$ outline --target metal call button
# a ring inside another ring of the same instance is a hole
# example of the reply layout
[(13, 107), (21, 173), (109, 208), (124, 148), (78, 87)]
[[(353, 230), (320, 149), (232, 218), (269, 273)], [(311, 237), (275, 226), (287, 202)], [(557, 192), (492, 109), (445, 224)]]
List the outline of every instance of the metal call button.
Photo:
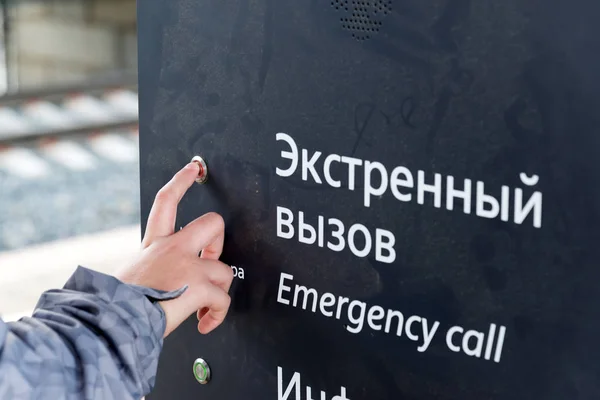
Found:
[(195, 360), (193, 368), (193, 372), (196, 379), (200, 384), (206, 384), (210, 381), (211, 375), (210, 367), (206, 361), (201, 358)]
[(208, 167), (205, 161), (202, 157), (198, 156), (194, 156), (191, 161), (196, 163), (199, 165), (200, 169), (197, 177), (195, 181), (200, 184), (204, 184), (207, 181), (208, 177)]

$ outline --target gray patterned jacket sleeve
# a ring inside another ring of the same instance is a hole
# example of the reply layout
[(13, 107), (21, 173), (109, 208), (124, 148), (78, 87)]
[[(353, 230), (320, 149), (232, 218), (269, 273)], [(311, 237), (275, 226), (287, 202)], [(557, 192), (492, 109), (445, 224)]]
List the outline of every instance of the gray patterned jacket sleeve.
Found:
[(23, 318), (17, 322), (5, 323), (0, 319), (0, 399), (139, 399), (148, 393), (154, 384), (159, 354), (162, 348), (165, 320), (163, 309), (154, 301), (174, 298), (184, 293), (185, 287), (173, 292), (165, 292), (123, 283), (112, 277), (79, 266), (62, 290), (50, 290), (42, 295), (31, 318)]

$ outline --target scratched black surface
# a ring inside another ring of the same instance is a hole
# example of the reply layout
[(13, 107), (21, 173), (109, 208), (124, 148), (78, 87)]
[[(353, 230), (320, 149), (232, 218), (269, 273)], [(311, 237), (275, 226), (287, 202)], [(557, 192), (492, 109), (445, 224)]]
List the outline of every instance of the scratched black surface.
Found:
[[(205, 338), (196, 333), (194, 316), (165, 342), (156, 388), (149, 399), (277, 399), (277, 365), (302, 374), (303, 383), (334, 396), (343, 384), (351, 400), (402, 399), (600, 399), (599, 181), (600, 75), (600, 3), (591, 0), (475, 1), (469, 0), (391, 1), (391, 12), (379, 16), (380, 30), (358, 41), (344, 25), (347, 11), (318, 0), (155, 0), (139, 2), (141, 194), (143, 225), (156, 191), (195, 154), (203, 154), (210, 163), (210, 184), (192, 188), (181, 204), (178, 224), (184, 224), (207, 210), (223, 213), (228, 228), (223, 261), (243, 267), (247, 275), (232, 288), (233, 305), (226, 324)], [(484, 181), (488, 191), (498, 197), (501, 184), (520, 188), (519, 173), (538, 174), (543, 195), (543, 228), (517, 225), (395, 200), (390, 192), (364, 209), (361, 193), (303, 182), (298, 173), (286, 179), (274, 175), (275, 166), (287, 167), (279, 152), (287, 148), (274, 140), (276, 132), (287, 132), (304, 148), (380, 161), (388, 166), (405, 165), (411, 169)], [(276, 303), (276, 291), (280, 271), (293, 274), (297, 283), (436, 320), (445, 328), (455, 324), (486, 331), (491, 321), (508, 327), (501, 364), (449, 352), (440, 333), (426, 353), (418, 353), (413, 341), (363, 330), (358, 336), (345, 331), (342, 322)], [(398, 257), (393, 265), (276, 238), (275, 206), (280, 205), (292, 209), (395, 231)], [(209, 360), (215, 378), (203, 387), (194, 380), (191, 367), (196, 356)]]

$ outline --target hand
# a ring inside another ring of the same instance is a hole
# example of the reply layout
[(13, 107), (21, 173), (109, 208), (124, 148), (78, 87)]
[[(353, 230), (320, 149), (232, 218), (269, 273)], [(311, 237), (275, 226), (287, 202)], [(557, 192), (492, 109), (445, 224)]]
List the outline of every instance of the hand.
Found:
[(126, 283), (149, 287), (154, 289), (172, 291), (188, 285), (188, 289), (177, 299), (159, 302), (166, 315), (166, 329), (164, 334), (165, 338), (193, 313), (197, 311), (199, 332), (205, 334), (211, 332), (223, 322), (229, 308), (231, 300), (228, 294), (233, 278), (232, 269), (218, 260), (222, 252), (224, 237), (224, 222), (221, 216), (215, 213), (208, 213), (198, 218), (176, 233), (174, 231), (178, 204), (186, 192), (194, 182), (199, 170), (198, 164), (190, 163), (177, 173), (157, 194), (149, 216), (140, 256), (134, 264), (117, 274), (117, 278)]

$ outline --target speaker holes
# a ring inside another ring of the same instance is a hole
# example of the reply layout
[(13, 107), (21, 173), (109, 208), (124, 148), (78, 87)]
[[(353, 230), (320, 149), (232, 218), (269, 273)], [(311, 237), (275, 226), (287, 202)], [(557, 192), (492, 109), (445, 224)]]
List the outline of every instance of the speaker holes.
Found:
[(342, 29), (350, 32), (352, 37), (358, 41), (362, 42), (371, 38), (373, 34), (378, 33), (383, 24), (382, 20), (392, 12), (392, 0), (332, 0), (330, 5), (341, 13), (340, 22)]

